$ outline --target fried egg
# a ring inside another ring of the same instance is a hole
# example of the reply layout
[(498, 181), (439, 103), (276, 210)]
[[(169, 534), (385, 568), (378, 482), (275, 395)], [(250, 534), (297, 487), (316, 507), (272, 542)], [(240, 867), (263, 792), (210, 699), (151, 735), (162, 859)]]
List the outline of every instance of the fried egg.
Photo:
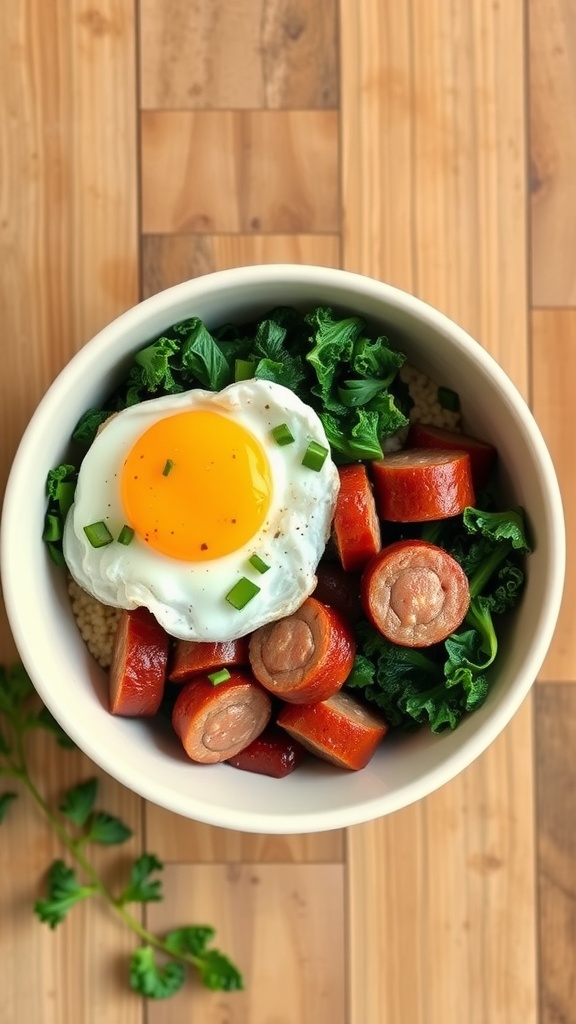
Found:
[(145, 605), (169, 634), (185, 640), (232, 640), (296, 610), (316, 586), (315, 571), (328, 539), (339, 486), (338, 473), (328, 453), (322, 465), (308, 466), (310, 444), (330, 450), (319, 416), (287, 387), (256, 379), (233, 384), (218, 393), (196, 390), (139, 403), (111, 417), (92, 444), (81, 465), (74, 500), (64, 526), (63, 551), (70, 573), (81, 587), (105, 604), (127, 609)]

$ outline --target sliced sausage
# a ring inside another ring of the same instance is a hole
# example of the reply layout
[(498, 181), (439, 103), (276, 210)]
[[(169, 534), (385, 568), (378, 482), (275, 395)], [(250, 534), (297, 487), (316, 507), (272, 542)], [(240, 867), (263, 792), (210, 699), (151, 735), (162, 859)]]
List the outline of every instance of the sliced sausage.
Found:
[(233, 666), (245, 666), (249, 665), (248, 650), (248, 637), (242, 637), (238, 639), (220, 642), (177, 640), (174, 647), (169, 675), (169, 681), (179, 683), (184, 682), (196, 675), (203, 673), (207, 674), (219, 668)]
[(252, 634), (249, 645), (250, 664), (255, 677), (267, 690), (286, 701), (296, 703), (305, 703), (326, 698), (338, 691), (351, 671), (355, 655), (355, 641), (350, 627), (336, 610), (322, 604), (314, 598), (308, 598), (294, 614), (263, 626)]
[(270, 719), (272, 702), (268, 693), (256, 683), (249, 673), (236, 670), (230, 674), (230, 678), (215, 686), (205, 675), (198, 676), (184, 684), (172, 710), (172, 724), (187, 754), (193, 761), (209, 764), (223, 761), (231, 757), (250, 744), (263, 730)]
[(442, 449), (413, 448), (396, 452), (372, 463), (372, 473), (376, 505), (381, 519), (399, 522), (416, 522), (441, 519), (461, 514), (464, 508), (474, 504), (474, 493), (469, 456), (467, 452)]
[(302, 745), (292, 738), (283, 730), (273, 725), (269, 726), (255, 740), (237, 754), (226, 760), (231, 765), (239, 769), (278, 778), (284, 777), (296, 769), (301, 762), (304, 754)]
[(473, 485), (476, 491), (485, 487), (488, 482), (496, 460), (496, 450), (493, 445), (466, 434), (460, 433), (431, 425), (414, 422), (410, 427), (407, 443), (409, 447), (414, 447), (456, 450), (462, 450), (467, 452), (470, 458)]
[(353, 623), (357, 621), (361, 615), (360, 590), (360, 573), (346, 573), (338, 562), (321, 561), (316, 570), (317, 584), (312, 596), (319, 601), (336, 609), (348, 622)]
[(340, 486), (333, 519), (333, 534), (335, 543), (343, 569), (348, 572), (361, 571), (370, 559), (380, 550), (382, 545), (380, 527), (371, 485), (365, 464), (351, 464), (339, 468)]
[(347, 693), (341, 691), (324, 701), (303, 705), (285, 705), (278, 716), (277, 723), (310, 751), (319, 757), (341, 767), (357, 771), (368, 763), (387, 731), (387, 725), (383, 718), (362, 705)]
[(144, 607), (121, 612), (117, 629), (109, 674), (109, 701), (112, 714), (123, 716), (151, 716), (157, 712), (162, 699), (166, 678), (170, 638), (149, 611)]
[(386, 547), (369, 563), (362, 577), (362, 604), (367, 617), (386, 638), (402, 646), (423, 647), (442, 641), (460, 625), (466, 615), (470, 599), (468, 579), (458, 562), (443, 549), (427, 542), (416, 540), (402, 540)]

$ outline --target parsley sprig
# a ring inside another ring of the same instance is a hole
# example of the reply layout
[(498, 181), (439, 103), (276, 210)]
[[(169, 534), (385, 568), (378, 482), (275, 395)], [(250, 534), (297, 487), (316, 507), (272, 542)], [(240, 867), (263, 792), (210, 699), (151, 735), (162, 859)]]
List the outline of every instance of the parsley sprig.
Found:
[[(122, 844), (132, 836), (132, 830), (117, 817), (97, 808), (98, 780), (90, 777), (65, 792), (56, 811), (46, 802), (30, 772), (26, 751), (26, 735), (39, 728), (50, 731), (59, 745), (72, 749), (74, 745), (47, 709), (35, 705), (33, 686), (22, 665), (0, 666), (0, 778), (15, 782), (29, 794), (60, 840), (69, 860), (55, 859), (47, 871), (45, 895), (34, 903), (34, 910), (39, 919), (53, 929), (61, 923), (75, 905), (94, 896), (100, 896), (142, 942), (130, 957), (129, 983), (135, 991), (148, 998), (159, 999), (171, 996), (181, 988), (191, 967), (204, 985), (213, 990), (233, 991), (243, 988), (243, 979), (238, 969), (225, 955), (210, 945), (216, 932), (207, 925), (179, 927), (159, 937), (149, 931), (127, 907), (132, 904), (144, 904), (162, 899), (162, 886), (159, 876), (164, 864), (153, 854), (144, 851), (131, 865), (121, 891), (116, 893), (111, 890), (89, 859), (87, 848), (92, 844), (111, 846)], [(6, 819), (18, 792), (10, 788), (0, 793), (0, 823)]]

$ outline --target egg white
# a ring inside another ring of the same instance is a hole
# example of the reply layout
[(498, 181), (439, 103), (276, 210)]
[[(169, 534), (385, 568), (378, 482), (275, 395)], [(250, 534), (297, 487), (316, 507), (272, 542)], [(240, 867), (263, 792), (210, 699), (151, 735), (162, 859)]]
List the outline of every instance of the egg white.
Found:
[[(71, 574), (78, 584), (104, 604), (127, 609), (146, 606), (169, 634), (185, 640), (232, 640), (296, 610), (316, 586), (315, 571), (329, 536), (339, 485), (337, 470), (329, 455), (319, 473), (302, 466), (302, 457), (311, 439), (329, 448), (322, 424), (315, 412), (288, 389), (271, 382), (254, 379), (233, 384), (218, 393), (196, 390), (152, 400), (128, 408), (111, 418), (92, 444), (81, 465), (75, 496), (64, 527), (63, 552)], [(126, 521), (120, 494), (121, 467), (135, 442), (157, 419), (201, 407), (234, 419), (257, 437), (269, 460), (273, 488), (269, 511), (261, 528), (249, 542), (226, 556), (203, 562), (180, 561), (153, 550), (135, 534), (128, 547), (115, 542), (100, 548), (92, 547), (83, 530), (86, 525), (103, 520), (115, 538)], [(261, 590), (242, 610), (234, 609), (225, 599), (235, 582), (243, 576), (252, 580)], [(269, 434), (272, 428), (286, 422), (294, 438), (294, 443), (279, 447)], [(248, 559), (255, 553), (271, 568), (263, 575), (252, 567)]]

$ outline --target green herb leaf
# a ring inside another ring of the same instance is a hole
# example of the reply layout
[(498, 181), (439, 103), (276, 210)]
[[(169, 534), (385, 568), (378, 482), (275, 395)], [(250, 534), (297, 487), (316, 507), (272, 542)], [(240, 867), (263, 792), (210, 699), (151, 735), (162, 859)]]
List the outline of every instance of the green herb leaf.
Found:
[(519, 507), (504, 512), (488, 512), (475, 508), (469, 507), (464, 510), (463, 517), (464, 526), (472, 533), (479, 533), (486, 538), (496, 542), (503, 540), (507, 540), (515, 550), (525, 553), (529, 553), (531, 549), (527, 539), (523, 509)]
[(125, 825), (120, 819), (105, 812), (96, 812), (90, 819), (86, 840), (104, 845), (115, 845), (123, 843), (130, 838), (133, 834), (132, 830)]
[(60, 812), (67, 818), (79, 827), (85, 826), (93, 810), (98, 790), (98, 782), (97, 778), (91, 778), (67, 791), (59, 808)]
[(170, 961), (161, 966), (157, 963), (154, 949), (150, 946), (144, 946), (135, 950), (131, 958), (130, 969), (130, 984), (133, 990), (148, 998), (163, 999), (172, 996), (182, 987), (185, 977), (185, 966), (181, 963)]
[(134, 902), (147, 902), (158, 901), (162, 899), (161, 883), (159, 879), (150, 880), (150, 875), (154, 872), (163, 870), (163, 863), (153, 854), (144, 853), (133, 863), (130, 873), (129, 883), (119, 899), (122, 904)]
[(356, 461), (360, 459), (365, 459), (369, 460), (382, 458), (383, 454), (379, 434), (379, 416), (377, 412), (371, 412), (362, 408), (355, 410), (350, 410), (347, 418), (337, 417), (333, 414), (326, 412), (320, 412), (319, 416), (321, 420), (334, 457), (340, 456), (339, 461)]
[(189, 926), (172, 930), (165, 937), (165, 943), (170, 952), (175, 955), (193, 958), (204, 985), (212, 990), (231, 991), (244, 989), (242, 975), (231, 961), (217, 949), (208, 949), (208, 943), (215, 937), (214, 929), (209, 926)]
[(211, 949), (203, 955), (198, 968), (203, 984), (208, 988), (215, 991), (235, 991), (244, 989), (242, 976), (234, 964), (220, 951)]
[(232, 370), (214, 338), (199, 318), (195, 317), (182, 322), (175, 326), (173, 330), (184, 339), (180, 355), (182, 368), (194, 375), (202, 387), (218, 392), (232, 382), (233, 378)]
[(0, 667), (0, 711), (4, 711), (11, 718), (20, 713), (27, 698), (35, 691), (30, 679), (23, 666), (18, 662), (6, 668)]
[(362, 336), (355, 340), (353, 347), (352, 360), (352, 366), (355, 372), (367, 378), (376, 378), (388, 386), (393, 382), (399, 369), (406, 362), (406, 355), (401, 352), (390, 347), (388, 339), (383, 336), (373, 339)]
[(351, 408), (365, 405), (381, 391), (387, 388), (387, 382), (375, 379), (369, 378), (367, 379), (350, 379), (343, 381), (342, 385), (338, 387), (338, 396), (342, 405)]
[(43, 705), (37, 716), (37, 724), (53, 734), (59, 746), (65, 749), (74, 749), (76, 745), (65, 732), (49, 710)]
[(210, 926), (187, 926), (171, 930), (164, 938), (165, 946), (175, 955), (179, 955), (199, 957), (205, 953), (208, 943), (215, 937), (215, 930)]
[(180, 348), (180, 344), (176, 339), (161, 337), (139, 351), (134, 358), (134, 363), (128, 374), (124, 404), (130, 406), (148, 398), (160, 391), (170, 394), (180, 393), (183, 389), (182, 384), (175, 378), (171, 361)]
[(109, 418), (112, 413), (108, 410), (94, 409), (89, 409), (82, 415), (75, 428), (72, 435), (73, 440), (90, 445), (94, 440), (101, 425)]
[(4, 821), (9, 807), (12, 802), (17, 798), (17, 794), (14, 792), (4, 792), (0, 794), (0, 824)]
[(55, 860), (48, 871), (48, 897), (37, 901), (34, 906), (34, 910), (41, 921), (54, 928), (64, 919), (71, 908), (77, 903), (91, 896), (97, 889), (92, 886), (82, 886), (78, 883), (74, 869), (70, 868), (61, 860)]

